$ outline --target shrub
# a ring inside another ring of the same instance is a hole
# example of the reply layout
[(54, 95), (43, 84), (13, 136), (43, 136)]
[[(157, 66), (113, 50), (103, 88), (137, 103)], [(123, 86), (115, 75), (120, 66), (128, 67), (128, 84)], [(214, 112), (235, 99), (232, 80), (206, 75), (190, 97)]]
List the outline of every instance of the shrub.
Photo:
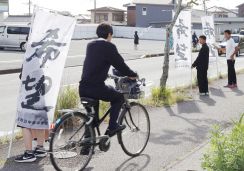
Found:
[(210, 144), (210, 148), (208, 150), (206, 154), (204, 154), (202, 165), (202, 168), (207, 170), (210, 171), (244, 171), (244, 118), (243, 120), (244, 115), (242, 115), (241, 119), (237, 122), (234, 123), (234, 126), (230, 133), (226, 134), (222, 132), (219, 126), (216, 126), (214, 130), (212, 131), (211, 135), (212, 135)]
[(185, 91), (182, 89), (177, 89), (173, 90), (168, 88), (155, 87), (151, 89), (151, 95), (150, 97), (146, 99), (142, 99), (141, 102), (146, 105), (156, 106), (171, 105), (184, 100), (186, 96), (185, 95)]
[(55, 115), (55, 119), (60, 117), (60, 113), (59, 115), (58, 110), (65, 109), (71, 109), (78, 108), (80, 102), (79, 95), (77, 88), (76, 88), (70, 86), (66, 86), (68, 87), (64, 87), (61, 91), (59, 95), (56, 107)]

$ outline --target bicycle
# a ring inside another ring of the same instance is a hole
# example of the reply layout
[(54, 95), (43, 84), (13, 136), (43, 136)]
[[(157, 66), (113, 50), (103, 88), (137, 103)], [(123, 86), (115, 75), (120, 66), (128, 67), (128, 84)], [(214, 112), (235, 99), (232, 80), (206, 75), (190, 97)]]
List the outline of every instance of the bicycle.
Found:
[[(99, 146), (100, 150), (105, 152), (109, 150), (110, 146), (110, 137), (106, 135), (101, 135), (100, 128), (99, 128), (101, 124), (110, 113), (110, 108), (98, 122), (96, 126), (93, 126), (94, 114), (94, 109), (95, 99), (81, 97), (81, 104), (86, 108), (86, 113), (79, 109), (77, 110), (64, 110), (60, 111), (65, 114), (55, 122), (55, 126), (50, 135), (50, 156), (51, 162), (55, 169), (59, 171), (64, 170), (71, 170), (71, 167), (75, 166), (75, 170), (83, 170), (89, 163), (94, 153), (95, 146)], [(148, 113), (145, 107), (139, 103), (135, 102), (130, 102), (129, 99), (138, 99), (143, 94), (139, 86), (145, 86), (145, 79), (137, 80), (132, 83), (126, 83), (128, 79), (125, 77), (119, 77), (115, 75), (110, 75), (109, 78), (114, 79), (117, 90), (124, 94), (125, 100), (119, 116), (118, 123), (127, 125), (125, 129), (117, 134), (118, 141), (125, 153), (130, 156), (133, 157), (140, 155), (146, 147), (150, 136), (150, 121)], [(86, 155), (81, 155), (81, 150), (87, 146), (90, 152)], [(89, 133), (90, 137), (85, 137), (85, 128)]]

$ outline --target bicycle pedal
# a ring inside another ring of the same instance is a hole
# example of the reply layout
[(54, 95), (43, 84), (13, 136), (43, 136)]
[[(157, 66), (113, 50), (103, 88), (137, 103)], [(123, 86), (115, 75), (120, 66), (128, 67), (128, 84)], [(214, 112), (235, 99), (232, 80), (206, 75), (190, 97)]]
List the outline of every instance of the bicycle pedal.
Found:
[(96, 137), (96, 142), (99, 143), (102, 141), (105, 141), (110, 139), (111, 138), (107, 135), (104, 135)]
[(102, 138), (99, 143), (99, 149), (102, 151), (107, 152), (109, 150), (110, 146), (110, 138), (108, 137), (104, 137), (106, 138)]

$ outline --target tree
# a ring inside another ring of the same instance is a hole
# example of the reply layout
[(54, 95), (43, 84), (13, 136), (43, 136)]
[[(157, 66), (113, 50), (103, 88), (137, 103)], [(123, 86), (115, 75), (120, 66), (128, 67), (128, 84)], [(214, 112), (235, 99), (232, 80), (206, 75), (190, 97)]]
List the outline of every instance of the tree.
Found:
[(186, 8), (190, 7), (195, 4), (195, 5), (199, 5), (197, 3), (198, 0), (190, 0), (187, 4), (183, 6), (182, 1), (184, 0), (178, 0), (177, 6), (174, 17), (172, 21), (169, 25), (166, 26), (166, 39), (164, 53), (165, 54), (164, 56), (163, 71), (162, 75), (160, 79), (160, 87), (165, 88), (166, 86), (167, 81), (168, 77), (169, 69), (169, 52), (170, 54), (169, 40), (170, 36), (172, 33), (173, 28), (180, 13), (180, 12)]

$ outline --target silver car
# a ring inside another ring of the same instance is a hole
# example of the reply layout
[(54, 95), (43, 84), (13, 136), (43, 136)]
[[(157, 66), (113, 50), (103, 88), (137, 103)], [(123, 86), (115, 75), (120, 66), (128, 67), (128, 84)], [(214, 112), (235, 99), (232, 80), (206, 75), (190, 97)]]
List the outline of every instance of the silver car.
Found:
[(22, 25), (0, 25), (0, 49), (3, 49), (7, 47), (15, 48), (19, 48), (23, 51), (25, 51), (25, 45), (28, 39), (29, 31), (30, 33), (30, 27), (28, 26)]

